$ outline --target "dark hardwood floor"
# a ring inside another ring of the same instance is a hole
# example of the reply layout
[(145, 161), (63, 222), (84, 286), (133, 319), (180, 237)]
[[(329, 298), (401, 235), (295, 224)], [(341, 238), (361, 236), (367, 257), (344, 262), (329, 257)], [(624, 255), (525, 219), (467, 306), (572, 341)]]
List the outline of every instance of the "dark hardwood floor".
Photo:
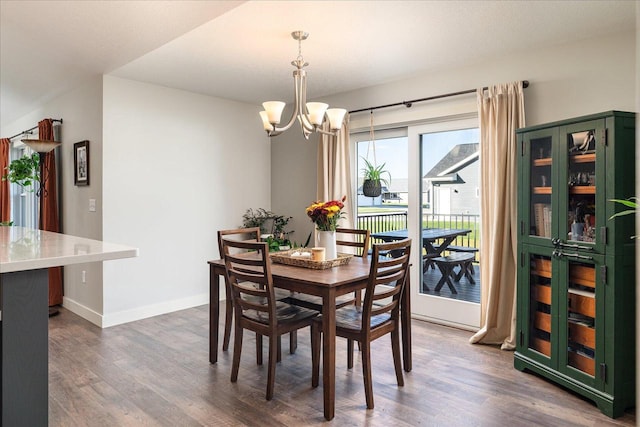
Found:
[[(101, 330), (65, 309), (50, 319), (49, 417), (51, 426), (295, 426), (328, 424), (323, 417), (322, 388), (311, 389), (311, 361), (308, 329), (299, 333), (297, 354), (284, 353), (276, 373), (275, 398), (268, 403), (264, 398), (266, 387), (266, 365), (255, 365), (255, 339), (246, 333), (238, 383), (229, 382), (232, 353), (220, 352), (219, 362), (213, 366), (208, 363), (208, 306), (204, 306)], [(346, 369), (346, 341), (339, 340), (336, 366), (336, 417), (331, 424), (343, 426), (633, 426), (636, 420), (635, 409), (614, 420), (606, 417), (590, 402), (533, 374), (521, 373), (513, 368), (513, 353), (488, 346), (468, 344), (469, 332), (413, 320), (413, 371), (405, 375), (405, 387), (396, 387), (389, 340), (383, 337), (372, 345), (375, 410), (366, 410), (360, 360), (356, 361), (352, 371)]]

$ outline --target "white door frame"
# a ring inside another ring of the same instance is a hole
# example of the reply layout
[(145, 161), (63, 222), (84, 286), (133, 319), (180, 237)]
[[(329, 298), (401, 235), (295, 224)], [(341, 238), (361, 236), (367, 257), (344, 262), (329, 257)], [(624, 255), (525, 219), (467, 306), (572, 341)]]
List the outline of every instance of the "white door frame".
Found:
[[(433, 322), (475, 331), (479, 329), (480, 323), (480, 304), (423, 294), (419, 293), (420, 277), (422, 270), (421, 250), (412, 250), (412, 261), (413, 266), (410, 271), (412, 316), (421, 319)], [(408, 225), (409, 235), (413, 242), (421, 242), (421, 211), (421, 196), (420, 192), (421, 170), (420, 142), (422, 134), (478, 127), (477, 112), (466, 115), (453, 117), (449, 120), (445, 120), (427, 124), (412, 125), (408, 127), (408, 150), (409, 154), (408, 165), (409, 186)], [(414, 248), (420, 248), (422, 244), (417, 244)]]

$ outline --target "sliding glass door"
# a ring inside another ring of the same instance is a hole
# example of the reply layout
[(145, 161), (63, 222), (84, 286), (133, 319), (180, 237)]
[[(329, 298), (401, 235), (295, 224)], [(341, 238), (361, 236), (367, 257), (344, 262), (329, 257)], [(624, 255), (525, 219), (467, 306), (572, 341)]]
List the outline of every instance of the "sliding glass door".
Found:
[[(414, 317), (468, 329), (478, 329), (480, 321), (480, 292), (479, 247), (480, 237), (479, 134), (476, 113), (456, 119), (375, 132), (375, 139), (367, 132), (350, 135), (355, 151), (353, 160), (357, 199), (357, 228), (371, 230), (373, 244), (388, 238), (384, 233), (401, 231), (414, 241), (411, 275), (412, 313)], [(364, 196), (362, 172), (366, 161), (389, 172), (380, 195), (373, 197)], [(441, 282), (443, 269), (450, 272), (450, 278)]]
[(409, 157), (409, 175), (413, 177), (409, 190), (409, 199), (417, 201), (408, 205), (408, 231), (416, 242), (421, 242), (420, 251), (414, 250), (415, 254), (411, 279), (412, 311), (415, 317), (464, 328), (475, 329), (480, 325), (480, 293), (479, 246), (480, 237), (479, 133), (477, 119), (473, 117), (425, 125), (408, 127)]

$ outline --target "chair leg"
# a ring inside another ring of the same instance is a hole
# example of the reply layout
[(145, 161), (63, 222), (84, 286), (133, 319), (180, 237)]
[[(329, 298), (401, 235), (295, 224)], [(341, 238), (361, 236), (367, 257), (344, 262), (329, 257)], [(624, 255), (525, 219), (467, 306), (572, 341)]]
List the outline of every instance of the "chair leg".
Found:
[(352, 339), (348, 339), (347, 342), (347, 365), (348, 369), (352, 369), (353, 367), (353, 360), (354, 346), (354, 342)]
[(391, 331), (391, 338), (392, 350), (394, 365), (397, 381), (398, 386), (404, 386), (404, 381), (403, 377), (402, 368), (400, 348), (400, 343), (399, 324), (396, 324), (395, 328)]
[(362, 291), (360, 290), (358, 290), (354, 292), (354, 299), (355, 299), (354, 303), (358, 311), (361, 311), (362, 307)]
[(362, 358), (363, 374), (365, 393), (366, 401), (368, 409), (373, 409), (374, 407), (373, 391), (372, 386), (371, 363), (371, 350), (370, 341), (362, 342)]
[(290, 354), (295, 354), (295, 352), (297, 348), (297, 331), (293, 331), (291, 332), (290, 333), (290, 341), (289, 350)]
[(263, 350), (262, 335), (256, 333), (256, 361), (257, 365), (262, 365), (263, 363)]
[(321, 341), (321, 332), (320, 323), (314, 321), (311, 326), (311, 338), (312, 360), (312, 387), (316, 388), (319, 384), (320, 353)]
[(237, 381), (239, 366), (241, 355), (242, 344), (243, 338), (243, 329), (236, 321), (235, 328), (234, 346), (233, 357), (231, 375), (231, 382), (235, 382)]
[(281, 343), (281, 336), (278, 336), (276, 340), (277, 342), (277, 362), (280, 362), (282, 358)]
[(232, 296), (228, 295), (225, 306), (225, 322), (224, 327), (223, 348), (222, 346), (223, 351), (227, 351), (229, 347), (231, 331), (232, 326), (233, 322), (233, 309), (231, 297)]
[(277, 355), (279, 352), (280, 347), (279, 344), (279, 337), (271, 336), (269, 339), (269, 346), (268, 369), (267, 387), (266, 396), (266, 400), (268, 401), (272, 400), (274, 392), (275, 378), (276, 363)]

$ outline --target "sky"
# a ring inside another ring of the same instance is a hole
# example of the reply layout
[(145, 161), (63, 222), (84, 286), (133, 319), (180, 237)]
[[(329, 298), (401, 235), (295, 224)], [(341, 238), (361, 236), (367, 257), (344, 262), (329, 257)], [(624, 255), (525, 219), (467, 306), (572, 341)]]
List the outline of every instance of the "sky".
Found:
[[(422, 166), (424, 175), (456, 145), (466, 143), (474, 143), (479, 142), (479, 128), (422, 134), (423, 153)], [(392, 178), (408, 179), (407, 163), (408, 157), (408, 137), (381, 139), (375, 141), (375, 158), (377, 166), (385, 162), (385, 169), (389, 171)], [(361, 157), (367, 158), (369, 162), (374, 163), (373, 145), (368, 140), (358, 143), (358, 176), (361, 176), (361, 170), (364, 166), (364, 162)]]

